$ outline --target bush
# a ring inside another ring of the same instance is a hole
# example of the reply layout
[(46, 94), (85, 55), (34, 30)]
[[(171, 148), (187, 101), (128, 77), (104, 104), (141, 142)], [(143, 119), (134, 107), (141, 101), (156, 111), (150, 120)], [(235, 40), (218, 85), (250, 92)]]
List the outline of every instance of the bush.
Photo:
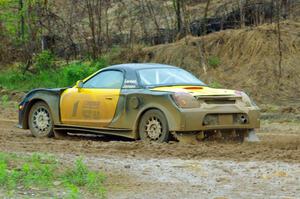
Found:
[(216, 88), (222, 88), (223, 87), (222, 84), (218, 83), (220, 82), (214, 81), (210, 83), (209, 82), (209, 87)]
[(62, 69), (61, 73), (65, 82), (63, 83), (65, 86), (69, 85), (69, 86), (74, 84), (77, 81), (87, 77), (92, 74), (98, 70), (98, 68), (102, 68), (100, 67), (90, 66), (86, 64), (81, 64), (75, 63), (67, 66)]
[(28, 72), (24, 74), (23, 73), (22, 69), (11, 69), (0, 73), (0, 86), (10, 90), (28, 91), (34, 88), (43, 88), (66, 87), (75, 85), (76, 81), (84, 79), (98, 70), (107, 66), (108, 62), (106, 58), (102, 58), (98, 60), (91, 62), (80, 62), (76, 61), (62, 67), (55, 68), (49, 68), (40, 70), (37, 74), (30, 73)]
[(55, 57), (50, 51), (46, 50), (43, 51), (35, 55), (34, 59), (33, 59), (35, 67), (40, 71), (41, 70), (45, 70), (49, 69), (54, 68), (55, 64), (54, 65)]
[(221, 63), (220, 59), (216, 56), (210, 56), (208, 59), (208, 65), (213, 68), (217, 68)]
[(3, 95), (1, 98), (1, 102), (3, 106), (7, 106), (8, 104), (9, 99), (8, 95)]

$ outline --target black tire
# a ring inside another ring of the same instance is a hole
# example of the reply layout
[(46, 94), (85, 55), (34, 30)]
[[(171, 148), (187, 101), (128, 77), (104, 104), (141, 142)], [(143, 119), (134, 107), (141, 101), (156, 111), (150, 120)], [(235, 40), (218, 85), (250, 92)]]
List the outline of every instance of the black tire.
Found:
[(166, 118), (162, 112), (158, 110), (152, 109), (143, 114), (139, 124), (139, 133), (141, 140), (151, 141), (160, 142), (167, 142), (169, 139), (169, 130), (168, 123)]
[(236, 141), (241, 142), (239, 143), (243, 143), (245, 140), (245, 136), (246, 138), (248, 134), (248, 130), (237, 130), (236, 133), (237, 134), (236, 137)]
[(49, 108), (47, 104), (43, 102), (36, 102), (31, 108), (29, 114), (29, 121), (28, 119), (29, 124), (29, 128), (33, 136), (38, 137), (52, 137), (54, 136), (53, 127), (53, 121), (51, 113)]

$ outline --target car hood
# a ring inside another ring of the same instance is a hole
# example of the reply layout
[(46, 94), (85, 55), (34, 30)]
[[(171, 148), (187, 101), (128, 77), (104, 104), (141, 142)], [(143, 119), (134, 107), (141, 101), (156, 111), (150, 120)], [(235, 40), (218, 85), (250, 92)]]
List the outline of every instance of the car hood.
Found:
[(184, 92), (192, 94), (194, 96), (235, 96), (237, 95), (235, 90), (221, 89), (212, 88), (205, 86), (167, 86), (165, 87), (159, 87), (153, 88), (150, 90), (155, 91), (174, 92)]

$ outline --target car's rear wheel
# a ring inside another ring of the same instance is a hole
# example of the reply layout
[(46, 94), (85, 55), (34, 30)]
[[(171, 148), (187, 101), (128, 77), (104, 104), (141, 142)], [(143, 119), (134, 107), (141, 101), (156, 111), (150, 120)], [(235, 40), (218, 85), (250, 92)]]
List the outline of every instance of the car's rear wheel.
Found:
[(164, 142), (168, 141), (169, 137), (169, 130), (167, 120), (163, 113), (161, 111), (153, 109), (146, 112), (142, 117), (139, 124), (139, 133), (141, 140), (153, 141), (158, 142)]
[(36, 102), (32, 107), (29, 113), (29, 127), (33, 136), (38, 137), (52, 137), (54, 136), (53, 129), (53, 122), (50, 110), (47, 104), (43, 102)]

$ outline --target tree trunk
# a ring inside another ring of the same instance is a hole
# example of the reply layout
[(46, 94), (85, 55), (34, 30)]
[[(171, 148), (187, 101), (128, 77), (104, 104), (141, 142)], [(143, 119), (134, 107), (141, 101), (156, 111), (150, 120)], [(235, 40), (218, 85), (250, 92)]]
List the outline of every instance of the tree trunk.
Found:
[(173, 0), (173, 3), (175, 11), (176, 17), (177, 27), (177, 31), (179, 34), (182, 30), (182, 25), (181, 10), (182, 0)]
[(20, 21), (20, 28), (19, 37), (22, 41), (24, 40), (25, 30), (25, 23), (23, 10), (24, 4), (23, 5), (23, 0), (19, 0), (19, 5)]
[(146, 20), (146, 15), (145, 17), (146, 10), (144, 2), (144, 0), (140, 0), (139, 3), (139, 5), (141, 10), (140, 19), (141, 17), (140, 24), (141, 25), (144, 35), (145, 40), (146, 38), (146, 42), (148, 42), (149, 37), (147, 29)]
[(281, 5), (280, 4), (279, 0), (277, 0), (277, 6), (276, 4), (277, 10), (277, 27), (278, 43), (278, 53), (279, 57), (278, 66), (278, 80), (279, 82), (282, 75), (282, 50), (281, 35), (280, 18)]
[(160, 28), (159, 23), (155, 15), (152, 3), (150, 2), (152, 1), (146, 1), (146, 5), (149, 12), (149, 13), (153, 19), (157, 32), (158, 35), (160, 35)]
[(237, 2), (239, 6), (240, 18), (240, 28), (244, 28), (245, 26), (245, 22), (244, 7), (243, 0), (236, 0), (239, 2)]
[(111, 44), (111, 39), (109, 33), (109, 23), (108, 12), (109, 6), (110, 6), (108, 1), (106, 1), (105, 10), (105, 24), (106, 38), (106, 42), (109, 47)]
[(92, 38), (91, 42), (92, 48), (92, 58), (95, 59), (97, 58), (97, 51), (96, 38), (95, 27), (95, 23), (93, 9), (93, 5), (92, 5), (90, 0), (86, 0), (86, 4), (88, 12), (89, 25), (90, 31), (91, 29)]
[(210, 4), (210, 0), (207, 0), (206, 6), (205, 9), (203, 18), (204, 18), (203, 28), (202, 29), (204, 34), (207, 34), (207, 27), (208, 23), (207, 25), (208, 21), (207, 19), (208, 13), (208, 12)]

